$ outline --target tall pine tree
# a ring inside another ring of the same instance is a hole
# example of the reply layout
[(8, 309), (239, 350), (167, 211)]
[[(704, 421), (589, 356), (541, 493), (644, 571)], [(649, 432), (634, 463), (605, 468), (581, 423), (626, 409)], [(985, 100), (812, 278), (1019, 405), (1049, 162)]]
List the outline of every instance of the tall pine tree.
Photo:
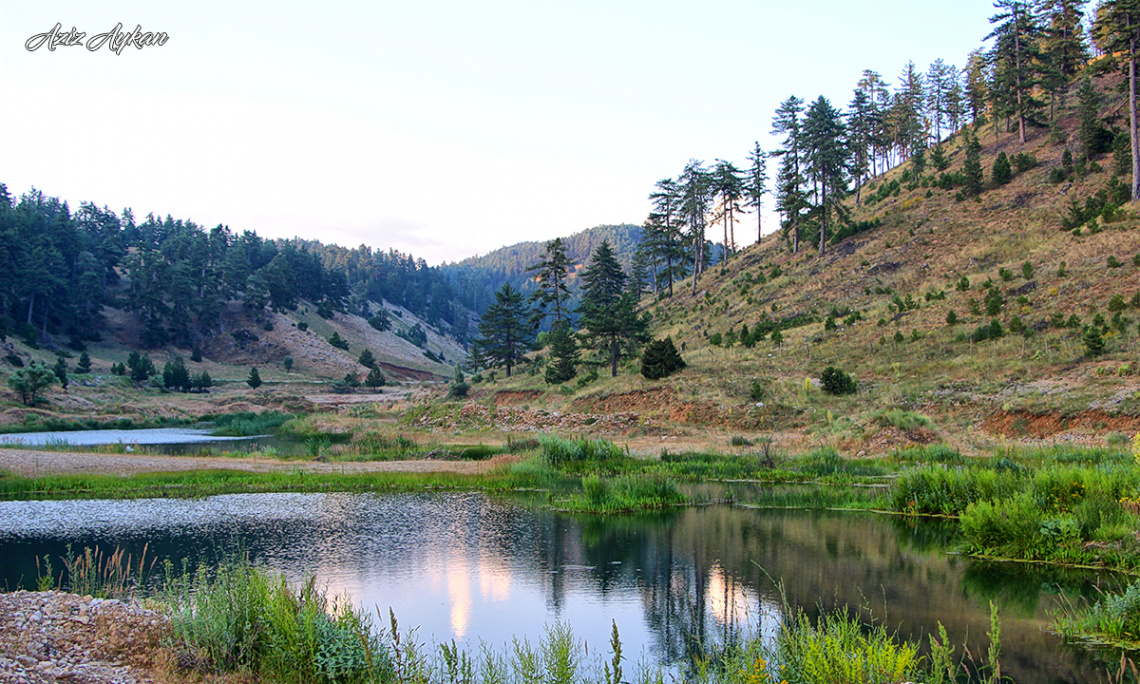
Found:
[(612, 376), (616, 377), (619, 359), (624, 355), (634, 351), (646, 341), (647, 319), (638, 316), (635, 309), (636, 301), (631, 292), (625, 289), (626, 276), (617, 261), (608, 243), (604, 241), (595, 251), (590, 263), (581, 275), (583, 283), (583, 298), (578, 310), (584, 331), (583, 338), (585, 344), (608, 355), (610, 362)]
[(513, 368), (521, 358), (530, 348), (532, 340), (532, 329), (526, 321), (527, 313), (520, 293), (507, 282), (495, 294), (496, 301), (485, 312), (478, 327), (481, 337), (477, 342), (478, 355), (490, 365), (505, 365), (506, 374), (509, 378)]

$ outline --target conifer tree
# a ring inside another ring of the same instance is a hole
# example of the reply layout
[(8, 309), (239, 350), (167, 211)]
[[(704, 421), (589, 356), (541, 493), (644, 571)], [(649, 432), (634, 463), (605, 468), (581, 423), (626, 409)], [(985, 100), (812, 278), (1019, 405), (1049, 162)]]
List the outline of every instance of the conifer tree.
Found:
[(773, 121), (772, 133), (784, 135), (783, 147), (772, 154), (781, 160), (777, 180), (776, 197), (777, 209), (783, 216), (782, 226), (785, 236), (790, 238), (793, 253), (798, 253), (800, 225), (803, 211), (807, 205), (804, 180), (801, 170), (802, 124), (803, 100), (794, 96), (785, 100), (776, 111)]
[(744, 182), (744, 192), (746, 199), (746, 206), (751, 207), (755, 210), (757, 218), (757, 244), (762, 241), (762, 211), (764, 195), (768, 192), (768, 177), (766, 165), (767, 155), (760, 146), (759, 142), (756, 142), (748, 158), (751, 163)]
[(626, 277), (606, 240), (595, 251), (588, 267), (582, 272), (583, 290), (582, 302), (578, 310), (584, 331), (583, 339), (585, 344), (609, 355), (612, 376), (616, 377), (618, 361), (622, 355), (638, 348), (644, 342), (648, 319), (637, 316), (634, 297), (625, 289)]
[(1026, 126), (1035, 122), (1040, 103), (1033, 95), (1033, 91), (1041, 83), (1038, 66), (1041, 62), (1039, 43), (1042, 29), (1030, 5), (1024, 0), (996, 0), (994, 6), (1000, 11), (990, 19), (990, 23), (998, 25), (987, 38), (994, 37), (995, 41), (989, 57), (994, 66), (992, 89), (1001, 111), (1017, 120), (1020, 143), (1026, 144)]
[(968, 54), (965, 72), (965, 109), (969, 113), (971, 121), (979, 125), (984, 125), (986, 103), (989, 99), (988, 76), (988, 69), (985, 55), (980, 48)]
[(546, 243), (545, 255), (538, 263), (528, 267), (527, 272), (537, 272), (537, 287), (528, 300), (533, 308), (530, 318), (530, 324), (537, 330), (544, 318), (551, 316), (556, 324), (566, 319), (568, 313), (566, 305), (570, 297), (567, 277), (571, 262), (567, 255), (565, 245), (560, 237)]
[(736, 219), (735, 214), (742, 211), (740, 203), (745, 194), (743, 177), (741, 171), (730, 162), (718, 159), (710, 173), (709, 179), (711, 193), (719, 198), (718, 218), (723, 221), (724, 231), (724, 249), (722, 255), (722, 262), (727, 260), (736, 250), (734, 232)]
[(847, 215), (841, 200), (846, 196), (850, 154), (846, 141), (846, 128), (839, 112), (821, 95), (810, 107), (804, 121), (803, 131), (805, 155), (808, 170), (819, 191), (819, 200), (815, 210), (818, 216), (820, 228), (818, 251), (819, 256), (823, 256), (828, 233), (829, 221), (834, 214), (837, 220)]
[(1089, 78), (1085, 77), (1081, 81), (1078, 91), (1078, 125), (1077, 138), (1081, 156), (1090, 162), (1100, 150), (1102, 129), (1099, 120), (1100, 97)]
[(69, 382), (66, 359), (62, 356), (59, 356), (56, 363), (53, 368), (53, 372), (60, 383), (61, 387), (65, 390), (68, 388)]
[(383, 387), (386, 383), (386, 380), (378, 365), (372, 365), (370, 370), (363, 383), (368, 387), (373, 388)]
[(981, 193), (984, 181), (984, 175), (980, 158), (981, 146), (974, 131), (970, 131), (966, 141), (965, 158), (963, 172), (965, 179), (965, 193), (969, 196), (976, 196)]
[(857, 88), (849, 106), (848, 125), (848, 142), (851, 155), (851, 175), (854, 181), (855, 205), (859, 206), (863, 181), (869, 170), (875, 127), (875, 118), (871, 101), (865, 91)]
[(654, 207), (643, 227), (643, 239), (647, 252), (653, 256), (657, 263), (664, 264), (659, 276), (664, 277), (668, 290), (668, 296), (673, 296), (674, 281), (683, 278), (686, 272), (685, 261), (685, 247), (681, 229), (681, 191), (676, 181), (668, 178), (657, 182), (655, 191), (648, 196)]
[(545, 381), (550, 384), (560, 384), (574, 378), (577, 374), (576, 365), (579, 359), (578, 349), (568, 321), (560, 321), (553, 326), (548, 337), (550, 349), (550, 359), (544, 374)]
[(246, 380), (247, 385), (252, 389), (256, 389), (262, 385), (262, 381), (256, 367), (251, 367)]
[(707, 256), (705, 252), (706, 242), (705, 233), (709, 208), (712, 196), (712, 185), (709, 172), (705, 169), (702, 162), (694, 159), (688, 162), (677, 181), (680, 192), (680, 215), (689, 231), (688, 238), (692, 249), (693, 269), (692, 290), (695, 295), (699, 278), (703, 271)]
[(1106, 0), (1102, 4), (1094, 26), (1099, 40), (1109, 52), (1124, 52), (1123, 62), (1128, 74), (1130, 144), (1132, 168), (1131, 197), (1132, 201), (1140, 200), (1140, 132), (1137, 119), (1137, 53), (1140, 46), (1140, 0)]
[(77, 363), (75, 371), (78, 374), (85, 374), (90, 373), (92, 366), (92, 362), (88, 353), (84, 350), (81, 354)]
[(1003, 150), (995, 160), (992, 170), (992, 178), (995, 186), (1000, 186), (1010, 182), (1012, 175), (1012, 169), (1008, 157)]
[(485, 312), (479, 325), (480, 336), (479, 349), (481, 357), (490, 365), (501, 364), (505, 367), (507, 377), (510, 377), (513, 368), (530, 347), (533, 336), (533, 329), (526, 323), (526, 313), (521, 294), (507, 282), (495, 293), (496, 301)]

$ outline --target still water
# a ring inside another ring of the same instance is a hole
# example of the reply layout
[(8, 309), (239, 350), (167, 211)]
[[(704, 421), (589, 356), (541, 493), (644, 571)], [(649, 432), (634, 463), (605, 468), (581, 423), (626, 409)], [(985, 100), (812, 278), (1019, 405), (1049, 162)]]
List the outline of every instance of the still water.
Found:
[(972, 653), (985, 653), (990, 600), (998, 604), (1002, 617), (1003, 672), (1019, 682), (1077, 682), (1094, 680), (1101, 668), (1085, 653), (1065, 647), (1044, 631), (1058, 592), (1090, 594), (1097, 578), (1017, 565), (986, 565), (946, 553), (950, 529), (937, 523), (916, 523), (865, 514), (764, 510), (722, 506), (692, 508), (661, 515), (601, 518), (568, 516), (536, 510), (519, 501), (490, 498), (481, 494), (250, 494), (186, 500), (0, 502), (0, 581), (9, 588), (34, 585), (36, 557), (64, 555), (67, 546), (121, 546), (136, 554), (149, 543), (149, 556), (210, 561), (240, 544), (256, 563), (280, 572), (296, 582), (312, 574), (331, 591), (385, 617), (391, 607), (404, 629), (416, 627), (420, 641), (502, 646), (514, 637), (541, 638), (546, 625), (565, 621), (594, 651), (606, 653), (611, 620), (617, 622), (628, 657), (675, 665), (695, 642), (713, 643), (741, 629), (771, 635), (786, 612), (776, 581), (781, 583), (788, 602), (811, 612), (845, 606), (862, 607), (907, 639), (922, 640), (942, 622), (958, 645), (968, 640)]
[(143, 447), (151, 452), (170, 455), (204, 453), (223, 450), (247, 450), (260, 446), (273, 446), (279, 449), (289, 441), (269, 435), (246, 437), (214, 436), (211, 428), (169, 427), (165, 428), (113, 429), (65, 431), (50, 431), (0, 434), (0, 447), (8, 445), (65, 447), (69, 446), (128, 445)]

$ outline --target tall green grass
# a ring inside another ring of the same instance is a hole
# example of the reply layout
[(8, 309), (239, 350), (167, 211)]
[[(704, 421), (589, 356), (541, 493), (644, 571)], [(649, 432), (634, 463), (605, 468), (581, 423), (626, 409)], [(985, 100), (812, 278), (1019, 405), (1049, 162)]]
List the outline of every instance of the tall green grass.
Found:
[(250, 436), (266, 434), (279, 428), (294, 417), (275, 411), (266, 411), (261, 413), (243, 412), (228, 414), (216, 414), (205, 416), (203, 420), (211, 422), (213, 426), (213, 434), (221, 436)]

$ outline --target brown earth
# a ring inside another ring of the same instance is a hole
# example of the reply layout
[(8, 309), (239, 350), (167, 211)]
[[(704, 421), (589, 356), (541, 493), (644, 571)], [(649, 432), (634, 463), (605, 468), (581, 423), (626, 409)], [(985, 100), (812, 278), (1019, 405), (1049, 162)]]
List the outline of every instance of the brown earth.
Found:
[(1110, 415), (1098, 410), (1088, 410), (1069, 415), (1047, 414), (1035, 414), (1024, 411), (996, 411), (984, 420), (981, 428), (988, 433), (1011, 438), (1021, 438), (1026, 437), (1045, 438), (1067, 433), (1094, 433), (1117, 432), (1133, 435), (1140, 431), (1140, 416)]

